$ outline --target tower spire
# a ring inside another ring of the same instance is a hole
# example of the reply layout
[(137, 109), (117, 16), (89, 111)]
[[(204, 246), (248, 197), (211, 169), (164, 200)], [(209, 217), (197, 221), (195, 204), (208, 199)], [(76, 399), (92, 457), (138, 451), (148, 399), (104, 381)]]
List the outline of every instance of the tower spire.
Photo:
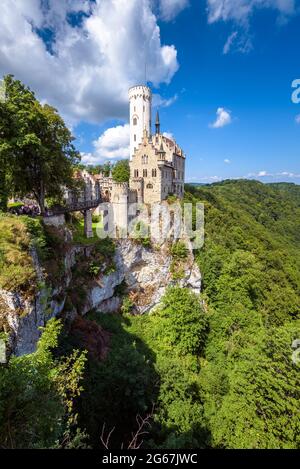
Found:
[(155, 122), (156, 130), (156, 134), (160, 134), (160, 122), (159, 113), (157, 110), (156, 117), (156, 124)]

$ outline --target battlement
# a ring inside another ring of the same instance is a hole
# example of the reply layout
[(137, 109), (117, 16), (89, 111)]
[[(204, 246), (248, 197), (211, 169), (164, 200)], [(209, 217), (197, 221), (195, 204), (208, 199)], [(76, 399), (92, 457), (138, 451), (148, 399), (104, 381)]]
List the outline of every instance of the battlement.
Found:
[(129, 89), (129, 99), (135, 99), (139, 97), (145, 97), (145, 99), (152, 100), (152, 93), (151, 89), (147, 86), (143, 85), (136, 85), (138, 86), (134, 86)]

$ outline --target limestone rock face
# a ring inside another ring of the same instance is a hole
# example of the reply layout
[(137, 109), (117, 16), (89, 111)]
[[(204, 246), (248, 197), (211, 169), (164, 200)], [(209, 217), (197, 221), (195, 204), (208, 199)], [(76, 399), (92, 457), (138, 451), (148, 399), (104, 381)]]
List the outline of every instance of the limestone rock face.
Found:
[[(135, 305), (137, 312), (141, 314), (147, 312), (159, 303), (168, 286), (175, 284), (171, 272), (172, 257), (169, 253), (169, 248), (166, 243), (150, 249), (144, 247), (129, 240), (119, 242), (118, 251), (119, 263), (124, 272), (125, 279), (128, 286), (131, 291), (136, 292), (136, 298)], [(183, 269), (183, 278), (179, 281), (180, 286), (191, 288), (196, 294), (200, 294), (201, 286), (201, 275), (198, 267), (195, 263), (191, 248), (188, 244), (189, 254)]]
[[(116, 272), (100, 279), (95, 286), (91, 289), (88, 302), (85, 308), (85, 312), (93, 308), (103, 312), (108, 312), (115, 311), (120, 307), (121, 301), (118, 297), (114, 296), (115, 287), (119, 285), (125, 280), (128, 289), (131, 293), (134, 300), (136, 312), (140, 314), (146, 313), (159, 303), (168, 286), (175, 284), (171, 272), (172, 257), (169, 253), (168, 245), (164, 244), (155, 248), (147, 248), (130, 240), (123, 240), (118, 242), (117, 248), (114, 260), (116, 267)], [(187, 287), (197, 294), (199, 294), (201, 289), (201, 275), (199, 269), (194, 260), (190, 245), (187, 244), (189, 251), (188, 257), (184, 265), (183, 277), (178, 284), (182, 287)]]
[(57, 316), (63, 310), (65, 299), (60, 302), (52, 300), (49, 305), (47, 296), (48, 292), (43, 289), (31, 300), (24, 300), (21, 295), (17, 293), (13, 293), (0, 290), (1, 310), (5, 312), (5, 318), (10, 331), (9, 348), (16, 356), (32, 353), (36, 350), (36, 345), (41, 333), (40, 327), (45, 326), (46, 322), (53, 317)]
[[(194, 293), (199, 294), (201, 289), (201, 275), (198, 267), (195, 262), (191, 246), (187, 240), (188, 256), (183, 265), (181, 278), (176, 282), (171, 274), (173, 260), (167, 243), (149, 248), (128, 239), (117, 242), (116, 252), (114, 256), (115, 271), (107, 275), (101, 275), (90, 284), (86, 284), (87, 296), (85, 304), (81, 310), (76, 312), (82, 315), (93, 309), (103, 313), (111, 313), (119, 310), (122, 304), (122, 298), (117, 295), (116, 288), (124, 282), (133, 301), (136, 314), (143, 314), (149, 311), (159, 303), (168, 286), (178, 284), (182, 287), (189, 287)], [(0, 322), (4, 317), (10, 333), (9, 349), (17, 356), (34, 352), (41, 333), (40, 328), (44, 326), (50, 318), (60, 315), (64, 308), (67, 296), (67, 289), (72, 281), (72, 268), (76, 262), (76, 255), (83, 254), (88, 257), (90, 256), (90, 247), (73, 246), (66, 252), (64, 261), (65, 267), (65, 274), (62, 284), (51, 290), (45, 286), (43, 274), (39, 265), (36, 253), (32, 252), (34, 262), (39, 282), (42, 286), (36, 296), (30, 300), (22, 298), (21, 294), (0, 290)]]
[(44, 280), (44, 275), (40, 266), (36, 252), (33, 249), (31, 253), (40, 287), (39, 291), (34, 298), (28, 299), (24, 298), (21, 294), (7, 291), (0, 289), (0, 320), (4, 321), (10, 334), (8, 347), (10, 352), (17, 356), (32, 353), (36, 350), (36, 344), (40, 337), (41, 333), (40, 327), (44, 327), (50, 319), (59, 315), (64, 308), (66, 297), (66, 290), (72, 280), (71, 269), (76, 261), (76, 254), (79, 248), (75, 247), (69, 250), (65, 255), (65, 274), (64, 279), (61, 285), (52, 290), (46, 287)]

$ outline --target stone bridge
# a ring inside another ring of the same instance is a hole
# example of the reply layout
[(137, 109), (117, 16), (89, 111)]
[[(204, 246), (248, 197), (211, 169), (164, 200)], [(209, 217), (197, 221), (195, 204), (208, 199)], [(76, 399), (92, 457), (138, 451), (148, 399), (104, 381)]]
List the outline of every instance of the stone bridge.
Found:
[(98, 198), (87, 198), (85, 193), (82, 197), (78, 197), (75, 193), (70, 193), (65, 206), (54, 207), (53, 209), (49, 210), (47, 217), (48, 218), (54, 217), (68, 213), (75, 212), (82, 212), (84, 216), (84, 232), (86, 237), (89, 238), (93, 237), (92, 220), (92, 216), (93, 210), (97, 208), (103, 201), (103, 199), (99, 193)]

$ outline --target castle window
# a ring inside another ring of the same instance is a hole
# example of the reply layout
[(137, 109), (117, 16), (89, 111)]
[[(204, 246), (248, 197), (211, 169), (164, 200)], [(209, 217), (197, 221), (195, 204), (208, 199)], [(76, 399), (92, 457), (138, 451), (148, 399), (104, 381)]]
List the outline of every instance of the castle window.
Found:
[(139, 177), (139, 175), (138, 170), (134, 170), (134, 177)]
[(143, 177), (147, 177), (147, 169), (144, 169), (143, 172)]
[(157, 170), (156, 169), (152, 169), (152, 177), (157, 177)]
[(134, 135), (134, 140), (136, 143), (136, 135)]
[(133, 119), (133, 125), (136, 126), (137, 124), (137, 119), (135, 116)]
[(148, 188), (146, 189), (153, 189), (153, 185), (150, 183), (149, 184), (148, 183), (146, 187)]
[(143, 155), (142, 158), (142, 164), (148, 164), (148, 156), (147, 155)]

